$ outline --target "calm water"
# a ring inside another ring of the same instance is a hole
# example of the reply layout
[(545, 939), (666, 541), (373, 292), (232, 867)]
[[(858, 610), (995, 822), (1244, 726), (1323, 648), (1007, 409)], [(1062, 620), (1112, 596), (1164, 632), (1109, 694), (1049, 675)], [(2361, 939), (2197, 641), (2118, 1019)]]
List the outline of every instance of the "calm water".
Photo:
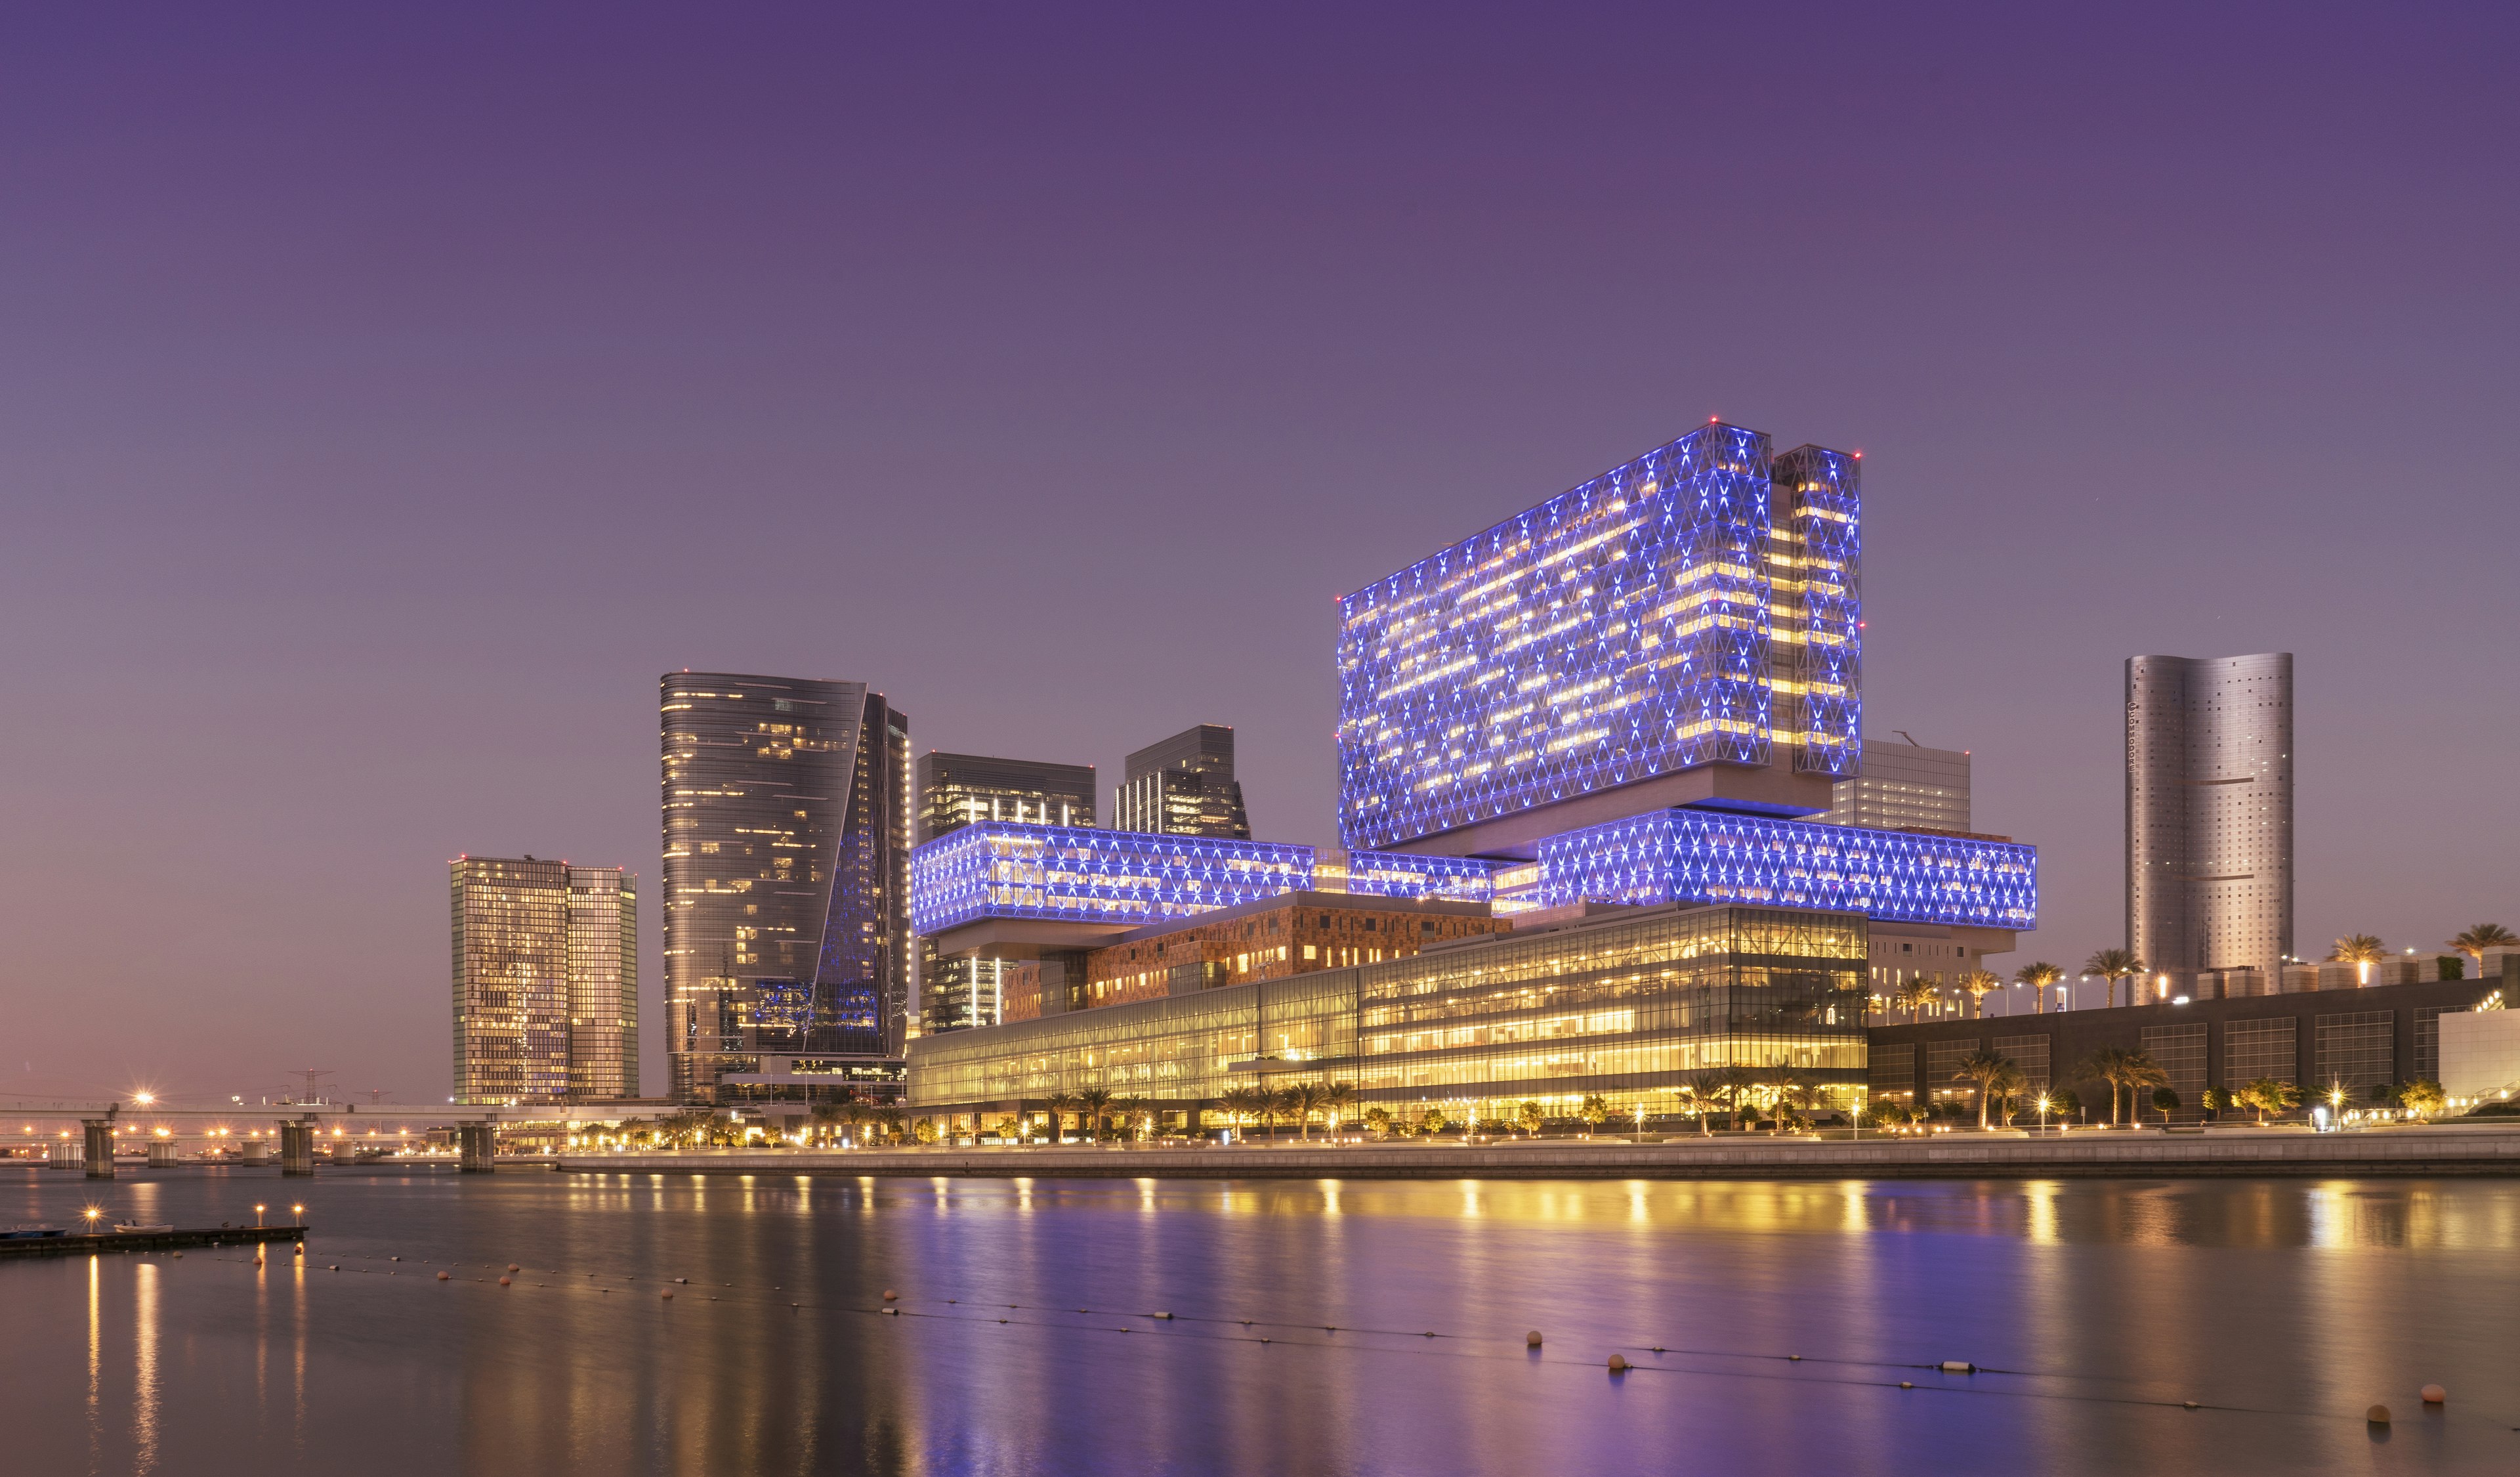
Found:
[[(2505, 1471), (2519, 1470), (2520, 1182), (2191, 1181), (1919, 1183), (902, 1181), (534, 1174), (280, 1179), (269, 1172), (170, 1172), (94, 1186), (61, 1171), (0, 1171), (0, 1222), (71, 1219), (90, 1200), (143, 1220), (213, 1224), (303, 1197), (317, 1229), (304, 1259), (228, 1251), (0, 1263), (0, 1434), (12, 1471), (54, 1473), (1329, 1473)], [(1948, 1358), (2018, 1372), (1949, 1376), (1915, 1367)], [(2448, 1410), (2425, 1414), (2415, 1393), (2428, 1380), (2451, 1388)], [(2375, 1400), (2399, 1414), (2384, 1436), (2361, 1418)], [(1640, 1366), (1616, 1379), (1602, 1365), (1617, 1350)], [(907, 1315), (878, 1315), (889, 1287)]]

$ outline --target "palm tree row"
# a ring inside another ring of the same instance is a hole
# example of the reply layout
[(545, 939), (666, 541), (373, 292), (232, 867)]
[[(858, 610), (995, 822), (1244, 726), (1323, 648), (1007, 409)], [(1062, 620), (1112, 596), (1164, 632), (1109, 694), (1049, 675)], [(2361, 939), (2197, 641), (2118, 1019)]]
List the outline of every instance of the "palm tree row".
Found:
[(1274, 1135), (1280, 1119), (1291, 1120), (1298, 1128), (1300, 1137), (1308, 1139), (1313, 1118), (1326, 1115), (1332, 1128), (1336, 1128), (1341, 1110), (1356, 1099), (1356, 1088), (1347, 1083), (1302, 1083), (1275, 1090), (1252, 1085), (1238, 1085), (1219, 1095), (1218, 1106), (1238, 1128), (1256, 1119)]

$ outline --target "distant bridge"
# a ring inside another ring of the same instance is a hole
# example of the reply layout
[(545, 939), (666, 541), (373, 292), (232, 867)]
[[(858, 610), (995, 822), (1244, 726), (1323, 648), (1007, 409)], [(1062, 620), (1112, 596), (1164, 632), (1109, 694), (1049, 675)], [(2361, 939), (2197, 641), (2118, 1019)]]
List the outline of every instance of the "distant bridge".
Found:
[(271, 1162), (275, 1145), (284, 1175), (312, 1175), (319, 1141), (353, 1150), (411, 1145), (436, 1131), (453, 1131), (461, 1170), (481, 1173), (493, 1168), (498, 1131), (503, 1125), (596, 1127), (675, 1110), (660, 1102), (494, 1106), (452, 1104), (420, 1107), (321, 1101), (211, 1105), (166, 1104), (135, 1097), (127, 1100), (0, 1101), (0, 1146), (44, 1149), (43, 1159), (60, 1168), (78, 1163), (92, 1178), (113, 1178), (115, 1153), (145, 1153), (151, 1166), (171, 1167), (191, 1159), (261, 1165)]

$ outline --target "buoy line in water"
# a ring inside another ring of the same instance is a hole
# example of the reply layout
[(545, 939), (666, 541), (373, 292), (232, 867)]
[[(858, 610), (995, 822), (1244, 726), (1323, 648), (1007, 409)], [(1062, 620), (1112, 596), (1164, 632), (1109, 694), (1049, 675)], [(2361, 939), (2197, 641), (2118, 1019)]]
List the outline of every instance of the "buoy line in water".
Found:
[[(1509, 1357), (1466, 1352), (1469, 1345), (1511, 1342), (1508, 1335), (1440, 1330), (1385, 1328), (1281, 1319), (1243, 1318), (1214, 1314), (1063, 1308), (1041, 1305), (966, 1303), (963, 1299), (927, 1300), (948, 1307), (1001, 1307), (1011, 1312), (1044, 1312), (1058, 1315), (1058, 1319), (1009, 1318), (920, 1312), (900, 1305), (887, 1289), (885, 1306), (868, 1308), (788, 1300), (789, 1312), (811, 1311), (1015, 1326), (1199, 1338), (1208, 1341), (1361, 1350), (1378, 1353), (1439, 1353), (1422, 1345), (1443, 1340), (1464, 1348), (1462, 1353), (1447, 1357), (1493, 1359)], [(2111, 1384), (2136, 1384), (2134, 1376), (2011, 1368), (1952, 1361), (1868, 1360), (1641, 1344), (1613, 1345), (1612, 1373), (1646, 1372), (1724, 1378), (1790, 1379), (1803, 1384), (1822, 1383), (2028, 1399), (2059, 1400), (2188, 1410), (2335, 1418), (2321, 1411), (2225, 1405), (2220, 1403), (2129, 1395), (2015, 1390), (1987, 1386), (1835, 1378), (1815, 1372), (1791, 1376), (1729, 1369), (1698, 1369), (1628, 1362), (1617, 1351), (1636, 1351), (1665, 1357), (1903, 1370)], [(720, 1288), (706, 1298), (709, 1302), (754, 1306), (762, 1287), (683, 1277), (660, 1278), (651, 1274), (648, 1284), (663, 1288), (660, 1301), (671, 1302), (676, 1287)], [(598, 1294), (608, 1298), (614, 1289), (594, 1272), (574, 1274), (560, 1269), (538, 1271), (518, 1264), (449, 1262), (445, 1268), (479, 1267), (525, 1276), (561, 1277), (563, 1282), (534, 1282), (535, 1289), (582, 1287), (592, 1281)], [(1184, 1327), (1162, 1327), (1166, 1323), (1294, 1331), (1308, 1335), (1316, 1329), (1330, 1337), (1291, 1339), (1254, 1333), (1208, 1335)], [(432, 1266), (429, 1259), (379, 1253), (344, 1253), (349, 1260), (402, 1264), (416, 1269)], [(1146, 1319), (1149, 1326), (1082, 1324), (1063, 1320), (1069, 1316)], [(1529, 1352), (1540, 1345), (1529, 1343), (1522, 1362), (1599, 1367), (1587, 1362), (1544, 1357)], [(399, 1275), (399, 1269), (344, 1269), (338, 1264), (324, 1264), (321, 1269), (370, 1275)], [(1369, 1337), (1416, 1340), (1421, 1348), (1391, 1347), (1360, 1341)], [(263, 1266), (262, 1258), (205, 1258), (233, 1265)], [(612, 1280), (626, 1284), (641, 1280), (637, 1273), (622, 1273)], [(305, 1268), (318, 1265), (302, 1255), (292, 1258)], [(1332, 1341), (1341, 1333), (1357, 1336), (1343, 1344)], [(471, 1277), (472, 1284), (489, 1284), (492, 1277)], [(757, 1306), (773, 1306), (775, 1299), (760, 1296)], [(431, 1281), (453, 1281), (443, 1269)], [(784, 1284), (771, 1284), (768, 1293), (784, 1293)], [(510, 1287), (511, 1277), (499, 1276), (496, 1284)], [(2520, 1434), (2520, 1426), (2504, 1427)]]
[[(1055, 1308), (1046, 1305), (987, 1304), (952, 1299), (930, 1301), (958, 1312), (925, 1311), (889, 1302), (873, 1307), (788, 1301), (790, 1311), (1060, 1331), (1101, 1333), (1293, 1349), (1313, 1349), (1594, 1369), (1605, 1367), (1592, 1361), (1544, 1355), (1530, 1339), (1510, 1352), (1490, 1352), (1479, 1346), (1511, 1343), (1506, 1336), (1237, 1318), (1213, 1315)], [(2125, 1376), (2085, 1376), (1936, 1362), (1873, 1361), (1636, 1345), (1616, 1345), (1607, 1370), (1613, 1378), (1639, 1374), (1904, 1391), (1999, 1399), (2077, 1403), (2187, 1411), (2374, 1423), (2371, 1415), (2119, 1394), (2028, 1390), (1993, 1384), (1949, 1383), (1852, 1377), (1818, 1367), (1788, 1373), (1782, 1370), (1713, 1368), (1627, 1361), (1616, 1350), (1634, 1350), (1653, 1358), (1713, 1359), (1845, 1368), (1882, 1368), (1951, 1374), (1962, 1379), (1979, 1374), (2021, 1378), (2127, 1382)], [(556, 1269), (540, 1274), (564, 1280), (533, 1284), (544, 1290), (582, 1291), (600, 1275), (586, 1272), (581, 1280)], [(305, 1268), (364, 1275), (399, 1275), (399, 1269), (344, 1267), (293, 1258)], [(748, 1311), (773, 1306), (773, 1299), (710, 1298)], [(1146, 1325), (1079, 1323), (1071, 1317), (1140, 1318)], [(262, 1266), (260, 1259), (210, 1256), (204, 1260), (235, 1266)], [(683, 1279), (664, 1279), (663, 1300), (671, 1301), (674, 1287), (707, 1285)], [(1231, 1330), (1262, 1328), (1289, 1331), (1303, 1336), (1289, 1337)], [(1052, 1314), (1056, 1316), (994, 1316), (993, 1309), (1012, 1314)], [(527, 1276), (536, 1274), (519, 1264), (483, 1264), (485, 1269), (514, 1265)], [(2450, 1418), (2434, 1400), (2425, 1402), (2440, 1418)], [(597, 1283), (594, 1291), (608, 1298), (614, 1288)], [(739, 1294), (762, 1289), (719, 1284)], [(464, 1279), (477, 1286), (490, 1284), (490, 1276)], [(442, 1271), (423, 1283), (454, 1280)], [(1397, 1345), (1371, 1341), (1405, 1340)]]

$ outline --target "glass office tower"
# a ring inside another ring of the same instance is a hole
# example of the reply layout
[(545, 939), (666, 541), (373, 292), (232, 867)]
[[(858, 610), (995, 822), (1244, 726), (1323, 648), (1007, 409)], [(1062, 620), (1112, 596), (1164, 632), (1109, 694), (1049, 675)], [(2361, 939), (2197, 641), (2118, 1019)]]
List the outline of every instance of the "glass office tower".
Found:
[(1861, 749), (1860, 460), (1813, 445), (1774, 454), (1766, 435), (1715, 422), (1340, 600), (1341, 835), (1347, 846), (1527, 858), (1537, 838), (1677, 804), (1792, 816), (1827, 810), (1832, 780), (1857, 773)]
[[(1097, 772), (1095, 766), (929, 752), (918, 760), (918, 842), (922, 845), (967, 825), (981, 822), (1028, 823), (1093, 828), (1096, 824)], [(920, 1031), (936, 1033), (997, 1023), (1001, 1015), (1004, 960), (941, 956), (928, 937), (920, 937)]]
[(2173, 992), (2187, 992), (2199, 973), (2255, 970), (2253, 992), (2271, 992), (2293, 946), (2292, 656), (2276, 653), (2215, 659), (2138, 656), (2126, 667), (2126, 903), (2129, 946), (2152, 972), (2172, 975)]
[(1962, 832), (1971, 831), (1971, 755), (1967, 752), (1927, 748), (1909, 742), (1865, 741), (1860, 775), (1835, 782), (1831, 808), (1822, 819), (1834, 824), (1889, 829), (1918, 828)]
[(1126, 756), (1123, 783), (1116, 796), (1114, 826), (1123, 830), (1250, 840), (1251, 833), (1240, 788), (1235, 778), (1234, 730), (1225, 725), (1201, 724)]
[(454, 1094), (461, 1103), (489, 1104), (608, 1100), (638, 1095), (636, 878), (619, 868), (578, 867), (558, 861), (466, 856), (450, 862), (454, 1001)]
[(720, 1077), (755, 1071), (762, 1049), (848, 1052), (872, 1042), (896, 1051), (911, 1004), (913, 968), (906, 915), (911, 821), (907, 719), (864, 683), (683, 671), (659, 679), (669, 1091), (680, 1101), (714, 1102)]

